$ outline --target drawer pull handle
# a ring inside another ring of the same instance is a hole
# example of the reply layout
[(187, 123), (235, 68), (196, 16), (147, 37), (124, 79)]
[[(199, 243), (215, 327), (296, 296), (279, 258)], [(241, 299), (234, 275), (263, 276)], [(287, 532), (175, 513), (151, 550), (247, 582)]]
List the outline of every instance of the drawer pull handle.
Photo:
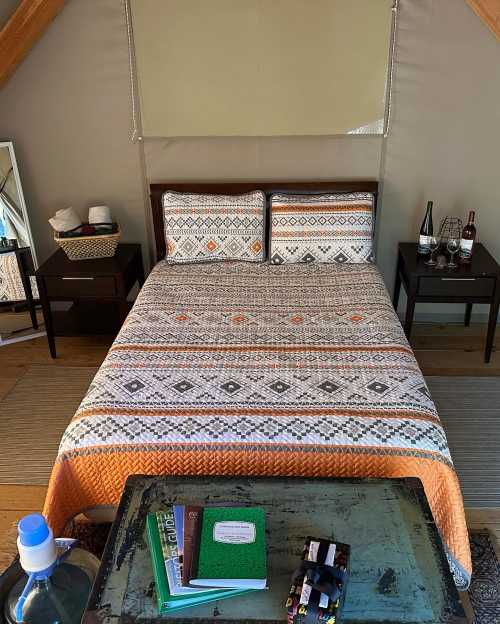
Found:
[(94, 277), (63, 277), (60, 279), (65, 280), (78, 280), (76, 281), (83, 280), (94, 280)]
[(474, 281), (477, 279), (475, 278), (441, 278), (443, 282), (444, 281)]

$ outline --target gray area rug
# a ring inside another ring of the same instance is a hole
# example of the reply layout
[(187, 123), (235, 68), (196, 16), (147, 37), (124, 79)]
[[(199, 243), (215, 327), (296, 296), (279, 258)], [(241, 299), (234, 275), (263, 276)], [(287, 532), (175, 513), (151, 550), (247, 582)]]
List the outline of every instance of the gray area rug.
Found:
[(435, 402), (446, 432), (454, 464), (459, 477), (466, 507), (500, 507), (500, 377), (444, 377), (434, 376), (425, 378)]
[(76, 411), (96, 372), (95, 367), (76, 367), (32, 365), (0, 403), (0, 484), (47, 485), (62, 434)]
[(500, 563), (498, 557), (496, 544), (491, 534), (487, 531), (482, 531), (469, 531), (473, 568), (471, 585), (468, 592), (470, 601), (475, 617), (475, 624), (500, 624)]

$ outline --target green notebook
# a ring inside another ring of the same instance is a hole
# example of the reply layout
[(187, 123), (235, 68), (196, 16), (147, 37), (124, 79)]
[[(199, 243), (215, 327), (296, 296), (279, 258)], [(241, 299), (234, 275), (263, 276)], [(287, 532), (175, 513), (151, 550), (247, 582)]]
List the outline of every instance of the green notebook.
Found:
[(198, 558), (194, 576), (189, 583), (194, 586), (258, 589), (265, 589), (267, 578), (265, 531), (265, 510), (260, 507), (205, 507), (203, 513)]
[(170, 509), (164, 512), (150, 513), (147, 517), (147, 532), (155, 581), (159, 614), (161, 615), (192, 606), (240, 595), (252, 591), (246, 588), (242, 589), (233, 589), (187, 588), (181, 586), (181, 576), (179, 566), (177, 548), (172, 522), (174, 513)]

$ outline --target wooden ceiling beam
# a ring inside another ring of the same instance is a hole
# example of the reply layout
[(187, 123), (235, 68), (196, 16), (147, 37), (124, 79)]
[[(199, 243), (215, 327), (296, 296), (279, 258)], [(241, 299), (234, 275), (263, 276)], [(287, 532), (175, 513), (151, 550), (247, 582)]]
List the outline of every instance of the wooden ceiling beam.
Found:
[(28, 53), (64, 5), (65, 0), (21, 0), (18, 7), (0, 32), (0, 89), (15, 70), (18, 65)]
[(471, 7), (489, 27), (500, 41), (500, 0), (466, 0)]

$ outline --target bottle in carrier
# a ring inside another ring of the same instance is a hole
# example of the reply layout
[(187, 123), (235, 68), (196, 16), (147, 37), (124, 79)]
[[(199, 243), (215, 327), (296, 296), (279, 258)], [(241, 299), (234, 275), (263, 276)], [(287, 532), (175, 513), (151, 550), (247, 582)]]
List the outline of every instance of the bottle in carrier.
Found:
[(4, 614), (7, 624), (80, 624), (98, 567), (99, 561), (91, 553), (75, 547), (76, 540), (68, 539), (55, 539), (43, 516), (39, 514), (30, 514), (19, 521), (17, 542), (20, 558), (20, 564), (26, 574), (12, 587), (4, 606)]

